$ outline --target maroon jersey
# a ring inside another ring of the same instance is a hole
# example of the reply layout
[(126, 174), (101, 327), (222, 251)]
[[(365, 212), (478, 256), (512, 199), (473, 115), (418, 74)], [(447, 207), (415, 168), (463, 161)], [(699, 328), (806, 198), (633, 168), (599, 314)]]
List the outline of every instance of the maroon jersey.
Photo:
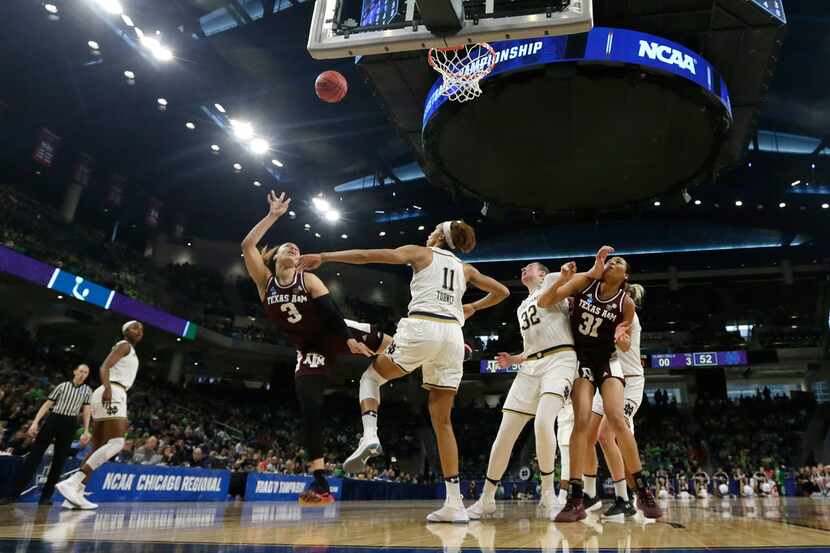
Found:
[(610, 299), (603, 301), (598, 298), (601, 281), (596, 281), (574, 297), (571, 313), (571, 323), (576, 351), (581, 363), (585, 360), (607, 362), (615, 351), (615, 333), (617, 326), (624, 321), (624, 312), (623, 308), (626, 294), (622, 289)]
[(323, 343), (324, 325), (310, 293), (304, 286), (303, 271), (296, 271), (293, 281), (287, 286), (281, 285), (273, 275), (268, 281), (265, 296), (263, 301), (266, 314), (298, 349), (303, 350)]
[[(324, 373), (335, 365), (338, 355), (351, 353), (344, 338), (338, 332), (331, 321), (324, 321), (316, 302), (305, 287), (302, 271), (297, 271), (291, 284), (284, 286), (278, 283), (275, 277), (269, 277), (263, 302), (267, 317), (273, 321), (298, 350), (296, 374), (317, 374)], [(376, 351), (382, 343), (383, 333), (377, 326), (346, 320), (346, 325), (354, 338), (365, 343), (371, 350)]]

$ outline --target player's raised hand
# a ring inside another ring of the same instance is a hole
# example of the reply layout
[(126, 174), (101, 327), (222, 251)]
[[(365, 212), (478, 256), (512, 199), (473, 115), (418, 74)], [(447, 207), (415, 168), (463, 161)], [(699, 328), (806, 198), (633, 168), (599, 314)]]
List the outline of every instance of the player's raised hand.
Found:
[(613, 247), (609, 246), (602, 246), (597, 252), (594, 265), (588, 273), (588, 277), (598, 280), (602, 279), (604, 274), (606, 261), (608, 256), (615, 251)]
[(560, 272), (563, 277), (569, 278), (573, 276), (576, 272), (577, 268), (576, 264), (573, 260), (562, 265), (560, 269)]
[(297, 266), (298, 270), (313, 270), (320, 267), (323, 263), (321, 254), (305, 254), (300, 256), (298, 262)]
[(356, 355), (362, 355), (366, 357), (370, 357), (374, 355), (374, 352), (370, 349), (363, 343), (357, 341), (356, 339), (352, 338), (347, 341), (347, 344), (351, 352)]
[(292, 199), (286, 197), (284, 192), (277, 196), (275, 192), (272, 189), (267, 196), (269, 207), (269, 215), (275, 217), (280, 217), (287, 211)]

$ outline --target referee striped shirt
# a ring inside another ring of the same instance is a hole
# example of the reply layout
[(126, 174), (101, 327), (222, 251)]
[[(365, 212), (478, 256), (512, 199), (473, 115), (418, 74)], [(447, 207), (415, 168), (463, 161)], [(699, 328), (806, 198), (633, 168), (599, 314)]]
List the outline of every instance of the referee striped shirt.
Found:
[(81, 413), (82, 407), (88, 404), (92, 391), (90, 387), (84, 384), (76, 386), (70, 381), (66, 381), (56, 386), (47, 399), (56, 402), (51, 411), (57, 415), (72, 416), (76, 416)]

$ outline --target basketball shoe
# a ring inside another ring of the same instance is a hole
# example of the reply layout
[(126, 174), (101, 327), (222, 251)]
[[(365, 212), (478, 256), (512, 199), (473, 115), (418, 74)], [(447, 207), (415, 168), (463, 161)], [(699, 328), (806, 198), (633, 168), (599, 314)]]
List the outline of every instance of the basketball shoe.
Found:
[(368, 460), (374, 457), (381, 455), (383, 451), (381, 444), (377, 435), (364, 434), (361, 438), (357, 448), (346, 460), (343, 465), (344, 472), (356, 474), (364, 471)]
[(458, 523), (468, 523), (470, 519), (467, 512), (460, 501), (456, 504), (455, 502), (445, 501), (444, 506), (440, 509), (429, 514), (427, 517), (427, 522)]
[(583, 502), (585, 511), (588, 512), (600, 509), (602, 505), (601, 499), (597, 496), (591, 497), (584, 495), (584, 500)]
[(468, 516), (470, 520), (477, 520), (488, 517), (495, 513), (496, 509), (496, 504), (494, 500), (487, 500), (483, 497), (478, 500), (466, 510)]
[(662, 509), (657, 505), (653, 495), (648, 489), (644, 488), (638, 491), (637, 506), (645, 518), (656, 519), (662, 517)]
[(587, 514), (584, 508), (583, 499), (582, 497), (569, 497), (566, 504), (553, 520), (556, 522), (576, 522), (586, 518)]

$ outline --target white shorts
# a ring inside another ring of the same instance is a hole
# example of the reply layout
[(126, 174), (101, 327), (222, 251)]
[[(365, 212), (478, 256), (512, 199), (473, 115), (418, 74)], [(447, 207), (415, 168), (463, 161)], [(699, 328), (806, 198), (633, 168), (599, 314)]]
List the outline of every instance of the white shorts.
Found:
[(392, 342), (385, 352), (406, 374), (421, 368), (423, 387), (427, 389), (448, 389), (457, 390), (462, 380), (464, 356), (464, 338), (461, 326), (457, 322), (432, 320), (417, 318), (403, 318), (399, 322)]
[(568, 401), (557, 418), (557, 439), (559, 447), (569, 447), (570, 439), (574, 424), (574, 416), (573, 405), (571, 401)]
[(123, 387), (116, 385), (111, 385), (112, 395), (112, 400), (109, 407), (105, 407), (102, 402), (102, 398), (104, 387), (100, 385), (91, 395), (90, 402), (92, 417), (94, 421), (121, 418), (127, 418), (127, 392)]
[(503, 407), (503, 411), (515, 412), (531, 416), (535, 416), (540, 398), (545, 394), (553, 394), (562, 397), (563, 401), (568, 399), (576, 375), (577, 359), (575, 351), (562, 351), (541, 359), (526, 361), (514, 379)]
[[(644, 391), (645, 380), (643, 376), (630, 376), (625, 378), (624, 397), (624, 416), (629, 429), (634, 430), (634, 416), (638, 410), (642, 402)], [(604, 407), (602, 398), (598, 389), (593, 399), (592, 411), (600, 416), (604, 416)]]

